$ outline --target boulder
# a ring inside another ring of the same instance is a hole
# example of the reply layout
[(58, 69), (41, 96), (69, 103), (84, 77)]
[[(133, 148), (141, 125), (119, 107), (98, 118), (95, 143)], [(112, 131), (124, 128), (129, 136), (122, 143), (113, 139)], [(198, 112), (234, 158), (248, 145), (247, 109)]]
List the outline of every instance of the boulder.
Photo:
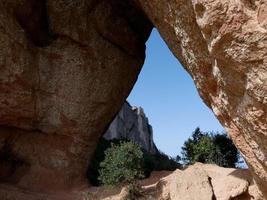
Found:
[(219, 167), (215, 165), (210, 165), (198, 163), (190, 167), (183, 171), (177, 170), (168, 176), (163, 178), (158, 182), (153, 185), (149, 185), (144, 187), (144, 194), (147, 196), (143, 198), (146, 199), (177, 200), (181, 199), (184, 200), (231, 200), (233, 199), (238, 200), (262, 200), (263, 198), (262, 194), (253, 180), (251, 173), (245, 169), (237, 169), (225, 168)]

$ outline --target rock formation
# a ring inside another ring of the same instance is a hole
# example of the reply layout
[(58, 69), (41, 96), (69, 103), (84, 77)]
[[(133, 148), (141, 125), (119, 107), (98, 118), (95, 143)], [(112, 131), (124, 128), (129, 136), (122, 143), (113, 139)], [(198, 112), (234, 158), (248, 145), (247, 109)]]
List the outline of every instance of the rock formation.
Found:
[(164, 38), (170, 48), (193, 78), (200, 95), (204, 101), (213, 111), (225, 128), (236, 145), (242, 153), (262, 190), (267, 190), (267, 75), (267, 0), (172, 0), (168, 1), (154, 0), (139, 0), (138, 4), (145, 12)]
[(0, 144), (0, 182), (9, 183), (35, 191), (56, 191), (71, 188), (83, 182), (87, 182), (86, 173), (90, 158), (93, 153), (99, 137), (104, 133), (105, 129), (122, 105), (134, 84), (145, 58), (145, 43), (150, 33), (152, 26), (141, 11), (132, 6), (128, 1), (112, 0), (97, 1), (91, 0), (68, 1), (64, 0), (55, 1), (51, 0), (20, 0), (10, 1), (0, 0)]
[(145, 114), (143, 108), (139, 107), (133, 107), (127, 102), (125, 102), (122, 107), (121, 109), (112, 122), (103, 137), (108, 140), (115, 139), (127, 139), (139, 145), (144, 149), (152, 154), (154, 154), (158, 151), (153, 139), (153, 131), (152, 127), (149, 123), (148, 119)]
[(262, 195), (255, 184), (249, 171), (245, 169), (228, 169), (219, 167), (215, 165), (206, 165), (198, 163), (194, 165), (189, 167), (185, 171), (177, 170), (173, 173), (157, 182), (156, 184), (144, 187), (145, 199), (177, 200), (181, 199), (184, 200), (233, 200), (231, 199), (240, 200), (261, 200), (263, 199)]
[[(172, 172), (165, 171), (152, 173), (151, 177), (148, 179), (140, 181), (141, 188), (139, 190), (141, 196), (134, 198), (137, 200), (262, 200), (264, 199), (253, 179), (251, 173), (246, 169), (227, 169), (219, 167), (215, 165), (205, 165), (198, 163), (183, 171), (179, 170)], [(77, 188), (75, 192), (63, 193), (55, 195), (51, 194), (26, 193), (22, 195), (22, 193), (14, 188), (6, 187), (4, 192), (0, 187), (0, 193), (5, 194), (4, 199), (14, 199), (18, 196), (23, 197), (19, 200), (32, 200), (35, 194), (35, 199), (50, 200), (125, 200), (125, 198), (128, 194), (127, 186), (119, 187), (109, 187), (101, 186), (103, 187)]]
[(75, 1), (59, 0), (18, 0), (10, 1), (0, 0), (0, 151), (0, 183), (7, 183), (37, 191), (67, 189), (85, 181), (86, 168), (98, 140), (127, 97), (136, 80), (144, 60), (145, 44), (152, 27), (151, 22), (158, 29), (170, 48), (193, 78), (200, 95), (222, 123), (245, 158), (254, 177), (261, 189), (267, 193), (267, 79), (267, 0), (171, 0), (167, 1), (157, 0), (79, 0)]

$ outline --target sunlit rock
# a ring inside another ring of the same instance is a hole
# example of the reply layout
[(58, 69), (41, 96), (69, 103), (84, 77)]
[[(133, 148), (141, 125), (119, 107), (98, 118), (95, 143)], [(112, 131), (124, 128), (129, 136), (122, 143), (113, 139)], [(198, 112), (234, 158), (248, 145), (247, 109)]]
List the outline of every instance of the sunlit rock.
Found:
[(117, 139), (124, 139), (132, 141), (147, 151), (152, 154), (154, 154), (158, 151), (153, 139), (153, 131), (152, 127), (149, 123), (148, 119), (145, 114), (143, 108), (139, 107), (133, 107), (127, 102), (125, 102), (121, 109), (112, 122), (103, 137), (108, 140)]

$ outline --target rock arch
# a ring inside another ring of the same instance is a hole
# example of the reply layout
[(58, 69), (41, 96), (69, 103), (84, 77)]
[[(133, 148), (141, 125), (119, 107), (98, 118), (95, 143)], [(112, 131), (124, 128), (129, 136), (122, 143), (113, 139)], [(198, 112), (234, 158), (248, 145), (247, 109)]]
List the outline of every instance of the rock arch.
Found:
[(134, 84), (145, 58), (145, 43), (154, 24), (173, 52), (191, 75), (204, 101), (215, 113), (245, 157), (254, 176), (263, 190), (267, 187), (267, 135), (267, 68), (267, 36), (265, 8), (267, 4), (264, 0), (253, 1), (175, 0), (166, 1), (154, 0), (115, 0), (41, 1), (37, 7), (33, 0), (25, 0), (8, 2), (0, 0), (0, 31), (0, 181), (7, 182), (37, 190), (60, 190), (70, 188), (84, 181), (87, 165), (98, 139), (121, 106)]

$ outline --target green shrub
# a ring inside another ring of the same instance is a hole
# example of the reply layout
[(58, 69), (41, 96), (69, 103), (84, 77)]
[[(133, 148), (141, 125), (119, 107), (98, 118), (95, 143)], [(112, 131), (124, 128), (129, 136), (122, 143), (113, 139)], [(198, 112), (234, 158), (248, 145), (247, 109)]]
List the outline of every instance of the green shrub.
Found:
[(121, 142), (117, 145), (113, 144), (105, 152), (105, 159), (100, 164), (99, 179), (103, 184), (108, 185), (116, 185), (123, 182), (129, 183), (133, 183), (137, 179), (143, 177), (143, 172), (142, 167), (143, 163), (143, 152), (139, 146), (131, 142)]
[[(105, 140), (107, 139), (101, 138), (100, 138), (92, 160), (91, 161), (90, 165), (87, 172), (87, 176), (91, 184), (95, 186), (100, 186), (100, 183), (98, 179), (99, 175), (99, 173), (100, 163), (104, 160), (105, 156), (105, 150), (111, 147), (111, 141)], [(118, 143), (118, 141), (112, 141), (114, 143)]]
[(231, 140), (226, 134), (221, 134), (205, 133), (201, 132), (198, 127), (193, 133), (191, 137), (185, 142), (182, 148), (182, 159), (185, 165), (196, 163), (194, 162), (211, 163), (216, 164), (223, 167), (235, 167), (239, 160), (240, 155), (237, 149)]
[[(152, 154), (143, 149), (142, 150), (143, 154), (142, 161), (142, 168), (145, 177), (149, 177), (152, 171), (158, 171), (165, 170), (172, 171), (178, 168), (181, 168), (181, 164), (180, 164), (173, 159), (163, 153), (159, 151), (156, 154)], [(107, 140), (103, 138), (101, 138), (95, 151), (95, 153), (88, 169), (87, 175), (89, 180), (92, 185), (97, 186), (101, 185), (101, 181), (99, 181), (99, 179), (100, 163), (104, 161), (105, 157), (105, 152), (109, 147), (110, 149), (112, 142), (114, 145), (118, 145), (122, 142), (129, 142), (129, 140), (121, 139)]]

